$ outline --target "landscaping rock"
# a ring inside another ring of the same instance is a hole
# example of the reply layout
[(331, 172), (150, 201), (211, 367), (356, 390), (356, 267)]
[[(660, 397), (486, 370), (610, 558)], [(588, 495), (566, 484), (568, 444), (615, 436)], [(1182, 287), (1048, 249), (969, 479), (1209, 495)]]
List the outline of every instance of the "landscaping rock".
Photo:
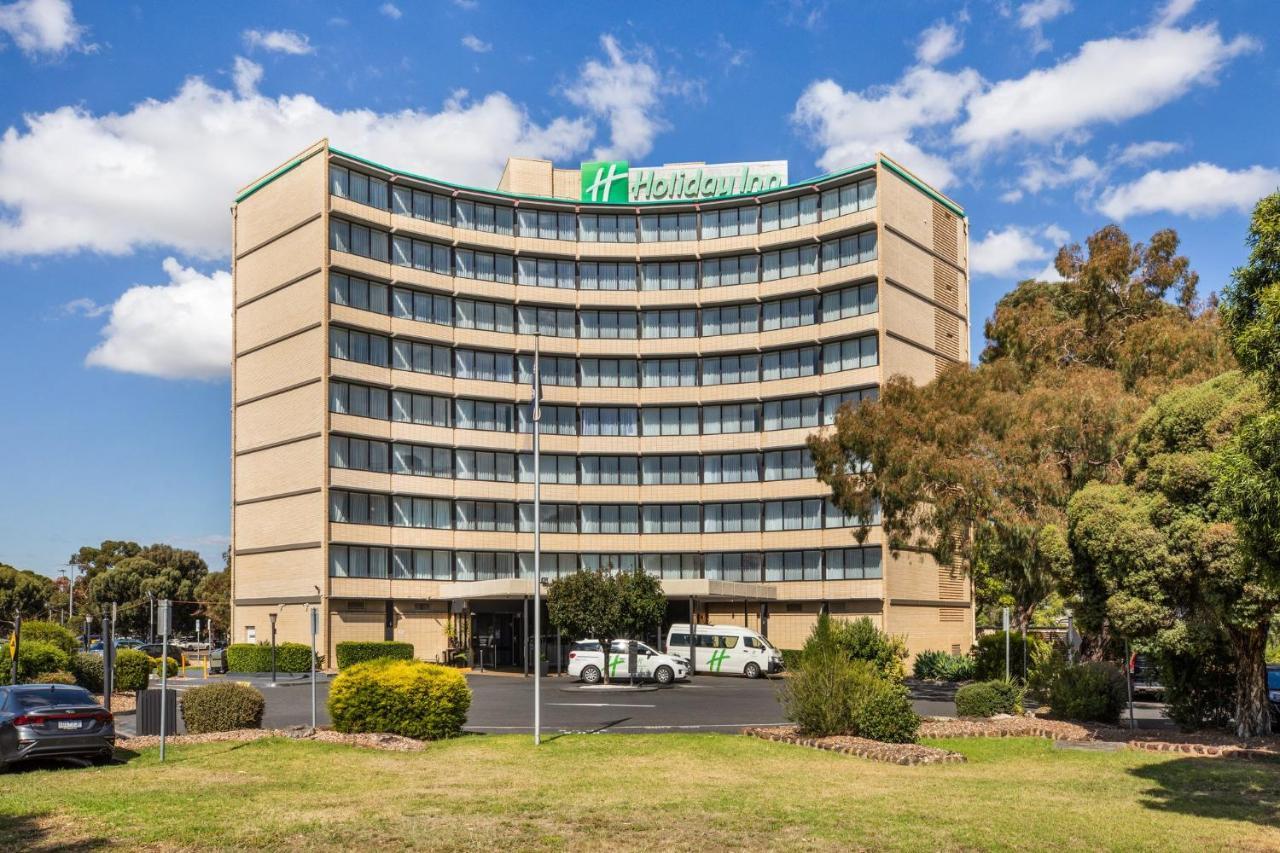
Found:
[(838, 736), (812, 737), (801, 735), (795, 726), (747, 728), (742, 733), (766, 740), (781, 742), (852, 755), (872, 760), (903, 765), (919, 765), (962, 762), (966, 759), (960, 754), (937, 748), (914, 744), (886, 743), (853, 736)]
[[(174, 735), (166, 738), (166, 745), (176, 747), (191, 744), (223, 742), (247, 742), (272, 737), (281, 737), (298, 740), (310, 740), (391, 751), (418, 751), (426, 747), (424, 742), (396, 735), (371, 733), (355, 734), (344, 734), (325, 729), (313, 729), (303, 726), (295, 726), (287, 729), (250, 729), (194, 735)], [(117, 748), (132, 750), (148, 748), (159, 744), (159, 736), (140, 736), (127, 738), (119, 737), (117, 743)]]

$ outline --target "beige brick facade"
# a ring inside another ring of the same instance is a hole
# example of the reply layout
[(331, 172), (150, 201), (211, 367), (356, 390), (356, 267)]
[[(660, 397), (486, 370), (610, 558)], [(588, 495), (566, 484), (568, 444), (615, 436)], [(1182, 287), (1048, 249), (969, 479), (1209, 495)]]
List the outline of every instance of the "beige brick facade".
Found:
[[(928, 382), (944, 365), (969, 359), (967, 221), (957, 208), (884, 156), (864, 167), (729, 202), (607, 206), (578, 202), (578, 171), (513, 157), (493, 193), (410, 177), (331, 151), (323, 141), (242, 190), (233, 209), (235, 303), (232, 425), (233, 640), (268, 639), (270, 611), (279, 613), (279, 639), (307, 642), (307, 608), (322, 610), (320, 644), (332, 661), (336, 642), (346, 639), (405, 639), (423, 659), (442, 659), (453, 631), (485, 613), (505, 625), (523, 625), (520, 597), (533, 589), (527, 575), (489, 596), (494, 580), (469, 581), (470, 566), (493, 565), (499, 582), (532, 550), (533, 535), (523, 529), (459, 529), (394, 514), (427, 512), (404, 499), (520, 504), (532, 501), (532, 482), (471, 479), (331, 464), (355, 441), (395, 442), (446, 451), (528, 453), (532, 439), (527, 433), (469, 428), (454, 414), (452, 426), (397, 412), (435, 397), (455, 413), (461, 401), (527, 406), (528, 384), (431, 372), (433, 346), (453, 365), (461, 349), (495, 353), (578, 359), (700, 359), (707, 360), (814, 346), (820, 363), (827, 344), (875, 339), (875, 363), (777, 379), (762, 371), (755, 381), (598, 387), (544, 385), (543, 405), (616, 408), (697, 407), (703, 423), (709, 406), (753, 406), (759, 418), (773, 400), (816, 399), (819, 417), (837, 394), (867, 395), (894, 373)], [(688, 619), (688, 580), (696, 580), (697, 619), (761, 628), (781, 648), (799, 647), (821, 611), (839, 618), (870, 617), (887, 631), (905, 636), (910, 650), (967, 648), (974, 638), (971, 584), (920, 553), (880, 553), (878, 527), (870, 528), (865, 555), (851, 530), (817, 514), (818, 525), (715, 533), (701, 519), (697, 531), (645, 533), (543, 532), (543, 554), (618, 555), (659, 568), (662, 555), (689, 555), (694, 562), (659, 569), (672, 596), (671, 619)], [(416, 296), (510, 305), (513, 316), (529, 306), (573, 312), (575, 330), (585, 327), (584, 312), (696, 311), (703, 320), (719, 307), (755, 306), (762, 316), (780, 301), (816, 296), (817, 314), (799, 325), (760, 323), (753, 331), (686, 337), (556, 337), (396, 316)], [(519, 211), (577, 215), (693, 214), (807, 198), (811, 210), (835, 188), (874, 180), (874, 203), (812, 215), (807, 222), (734, 236), (661, 241), (599, 242), (529, 234)], [(841, 266), (816, 258), (810, 271), (692, 289), (551, 287), (528, 284), (524, 258), (566, 265), (585, 281), (584, 264), (701, 264), (750, 255), (767, 271), (767, 253), (798, 249), (825, 252), (847, 236), (874, 235), (874, 250)], [(755, 477), (749, 482), (546, 483), (543, 505), (696, 506), (700, 519), (721, 506), (781, 502), (823, 501), (828, 492), (817, 480)], [(701, 471), (712, 455), (797, 450), (815, 426), (789, 427), (780, 421), (752, 431), (667, 435), (543, 435), (543, 455), (610, 456), (696, 455)], [(433, 195), (457, 218), (469, 203), (514, 208), (511, 233), (481, 230), (407, 214), (412, 191)], [(471, 278), (430, 269), (431, 246), (452, 259), (467, 251), (507, 256), (518, 281)], [(373, 356), (330, 357), (337, 335), (377, 335), (389, 351), (426, 352), (426, 362), (375, 367)], [(876, 309), (840, 317), (822, 315), (823, 294), (858, 286), (874, 288)], [(385, 182), (386, 208), (329, 191), (339, 169)], [(371, 282), (384, 302), (334, 304), (331, 275)], [(737, 553), (757, 561), (753, 583), (711, 573), (707, 566)], [(337, 228), (368, 229), (389, 253), (331, 244)], [(386, 496), (385, 516), (343, 520), (352, 495)], [(848, 560), (879, 560), (862, 578), (836, 579), (834, 549), (854, 549)], [(397, 237), (427, 245), (428, 262), (401, 254)], [(787, 553), (801, 555), (804, 569), (784, 568)], [(380, 399), (383, 414), (356, 411)]]

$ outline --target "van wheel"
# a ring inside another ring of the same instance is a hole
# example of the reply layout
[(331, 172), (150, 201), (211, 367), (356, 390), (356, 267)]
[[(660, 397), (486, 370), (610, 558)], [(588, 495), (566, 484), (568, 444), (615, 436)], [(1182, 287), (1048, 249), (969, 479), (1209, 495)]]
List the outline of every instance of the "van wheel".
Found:
[(673, 670), (668, 666), (664, 665), (657, 668), (654, 674), (656, 682), (663, 685), (671, 684), (674, 679), (674, 675)]
[(582, 680), (588, 684), (595, 684), (600, 682), (601, 678), (601, 673), (600, 669), (593, 665), (589, 665), (582, 670), (581, 675)]
[(755, 679), (760, 677), (761, 671), (759, 665), (754, 662), (748, 662), (744, 668), (743, 674), (749, 679)]

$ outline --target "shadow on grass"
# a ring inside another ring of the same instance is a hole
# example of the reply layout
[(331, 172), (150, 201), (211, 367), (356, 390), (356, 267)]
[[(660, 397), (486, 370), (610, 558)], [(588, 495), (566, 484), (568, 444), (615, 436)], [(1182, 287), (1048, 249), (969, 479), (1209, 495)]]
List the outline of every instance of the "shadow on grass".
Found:
[(61, 818), (47, 814), (14, 815), (0, 814), (0, 850), (25, 851), (32, 853), (70, 853), (76, 851), (105, 849), (110, 845), (107, 838), (73, 836), (64, 839), (51, 837), (51, 829), (59, 824)]
[(1280, 828), (1280, 761), (1249, 761), (1220, 758), (1185, 757), (1141, 766), (1129, 771), (1136, 777), (1153, 782), (1157, 786), (1143, 792), (1142, 806), (1155, 810), (1174, 812), (1200, 817), (1244, 821), (1264, 826)]

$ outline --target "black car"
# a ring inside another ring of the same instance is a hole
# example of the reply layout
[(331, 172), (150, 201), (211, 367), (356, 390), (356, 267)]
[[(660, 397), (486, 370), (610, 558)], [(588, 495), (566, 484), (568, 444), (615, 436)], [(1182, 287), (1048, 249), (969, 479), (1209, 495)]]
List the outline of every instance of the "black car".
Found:
[(0, 771), (13, 763), (34, 759), (59, 758), (83, 758), (98, 764), (108, 763), (114, 755), (115, 736), (113, 715), (100, 705), (85, 688), (67, 685), (30, 684), (0, 688)]
[[(161, 658), (164, 653), (164, 644), (159, 642), (154, 643), (149, 643), (136, 647), (138, 651), (144, 652), (147, 656), (156, 659)], [(174, 642), (169, 642), (167, 649), (169, 658), (180, 663), (183, 652)]]
[(1273, 722), (1273, 728), (1280, 725), (1280, 666), (1267, 666), (1267, 686), (1268, 696)]

